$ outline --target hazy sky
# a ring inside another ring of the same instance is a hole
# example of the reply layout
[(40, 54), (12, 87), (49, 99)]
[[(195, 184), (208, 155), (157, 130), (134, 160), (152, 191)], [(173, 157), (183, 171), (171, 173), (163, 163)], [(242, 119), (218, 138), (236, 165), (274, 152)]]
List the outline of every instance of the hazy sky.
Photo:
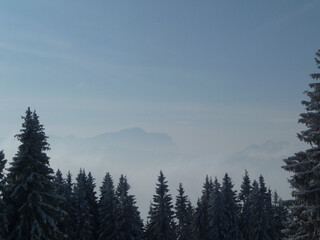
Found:
[(86, 137), (131, 127), (139, 127), (152, 132), (164, 132), (171, 136), (182, 152), (201, 154), (213, 153), (222, 154), (232, 153), (254, 143), (261, 144), (268, 140), (295, 142), (297, 132), (303, 127), (297, 124), (298, 114), (304, 110), (299, 101), (305, 98), (303, 92), (311, 80), (308, 75), (316, 70), (314, 54), (320, 46), (319, 17), (320, 2), (295, 0), (273, 1), (71, 1), (3, 1), (0, 10), (0, 78), (1, 83), (0, 106), (1, 113), (0, 138), (12, 137), (21, 127), (21, 117), (28, 106), (37, 110), (48, 134), (63, 136), (72, 135)]

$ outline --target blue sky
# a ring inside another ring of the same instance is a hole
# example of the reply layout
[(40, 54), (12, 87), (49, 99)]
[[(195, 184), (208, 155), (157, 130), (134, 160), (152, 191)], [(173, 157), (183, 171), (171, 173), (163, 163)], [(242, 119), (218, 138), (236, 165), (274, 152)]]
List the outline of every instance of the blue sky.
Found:
[(20, 117), (28, 106), (37, 110), (49, 134), (65, 136), (71, 134), (84, 137), (131, 127), (141, 127), (149, 131), (164, 132), (170, 135), (182, 149), (192, 152), (226, 152), (240, 149), (252, 143), (262, 143), (268, 140), (295, 141), (296, 134), (302, 127), (297, 125), (298, 114), (304, 110), (300, 103), (304, 97), (303, 92), (311, 80), (307, 75), (317, 70), (313, 60), (315, 51), (319, 48), (318, 11), (320, 3), (316, 1), (286, 1), (89, 1), (34, 1), (22, 2), (4, 1), (0, 10), (0, 50), (1, 104), (2, 118), (0, 128), (1, 137), (10, 137), (19, 130), (21, 122)]

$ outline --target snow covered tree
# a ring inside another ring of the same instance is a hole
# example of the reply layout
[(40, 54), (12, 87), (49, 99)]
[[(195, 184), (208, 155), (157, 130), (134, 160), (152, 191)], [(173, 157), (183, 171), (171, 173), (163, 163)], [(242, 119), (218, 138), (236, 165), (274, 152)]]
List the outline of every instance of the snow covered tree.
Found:
[(224, 238), (222, 231), (222, 222), (223, 216), (225, 212), (225, 207), (223, 202), (220, 183), (219, 183), (217, 178), (215, 178), (215, 180), (213, 184), (213, 191), (210, 197), (209, 207), (208, 211), (209, 221), (209, 228), (208, 239), (223, 240)]
[(241, 189), (239, 195), (239, 199), (242, 203), (242, 207), (248, 199), (250, 194), (251, 188), (252, 188), (250, 178), (248, 174), (247, 170), (245, 170), (245, 175), (243, 177), (243, 181), (241, 185)]
[(76, 211), (73, 193), (73, 189), (72, 176), (70, 172), (71, 171), (69, 171), (66, 178), (64, 188), (64, 192), (63, 196), (65, 199), (65, 204), (64, 209), (67, 213), (64, 221), (65, 226), (65, 231), (69, 239), (76, 239), (75, 236), (76, 228), (74, 219), (76, 219)]
[(80, 171), (76, 179), (76, 183), (74, 187), (74, 191), (75, 213), (75, 239), (82, 240), (86, 240), (93, 239), (93, 232), (92, 234), (93, 227), (92, 216), (90, 212), (90, 207), (89, 203), (87, 199), (87, 178), (86, 174), (84, 170), (80, 170)]
[(86, 198), (89, 205), (90, 213), (91, 218), (90, 219), (92, 227), (92, 235), (91, 239), (94, 240), (95, 240), (98, 238), (98, 234), (99, 220), (99, 212), (97, 198), (95, 190), (96, 184), (95, 185), (95, 180), (92, 175), (90, 171), (86, 179)]
[(0, 227), (0, 240), (6, 239), (5, 238), (7, 230), (7, 221), (6, 217), (5, 206), (3, 198), (3, 196), (5, 189), (5, 182), (3, 170), (7, 161), (3, 152), (4, 151), (0, 151)]
[(66, 226), (65, 221), (67, 217), (67, 213), (65, 210), (66, 199), (64, 197), (65, 185), (65, 181), (63, 178), (61, 171), (58, 169), (54, 177), (53, 181), (55, 185), (55, 193), (60, 196), (61, 196), (60, 200), (58, 203), (59, 207), (63, 210), (61, 215), (57, 222), (58, 227), (64, 235), (64, 238), (67, 238), (66, 230), (67, 224)]
[(239, 227), (238, 210), (238, 206), (236, 200), (236, 193), (233, 189), (233, 185), (231, 181), (231, 178), (227, 174), (224, 175), (221, 191), (223, 204), (224, 208), (224, 212), (221, 220), (222, 230), (223, 239), (226, 240), (241, 240), (242, 238), (241, 231), (240, 233)]
[(274, 215), (273, 219), (274, 225), (274, 240), (280, 240), (284, 238), (283, 228), (284, 230), (285, 228), (285, 224), (288, 220), (288, 211), (283, 202), (279, 197), (276, 191), (273, 196), (273, 209)]
[(136, 205), (135, 197), (133, 195), (129, 195), (128, 191), (129, 191), (130, 187), (125, 176), (121, 175), (120, 177), (118, 186), (116, 191), (118, 207), (116, 208), (118, 209), (117, 214), (119, 218), (119, 224), (120, 222), (119, 230), (124, 238), (130, 240), (143, 240), (143, 226), (142, 221), (140, 217), (140, 214)]
[(180, 240), (194, 239), (193, 236), (192, 222), (193, 220), (193, 209), (190, 201), (185, 193), (185, 192), (181, 182), (179, 185), (178, 191), (178, 195), (176, 198), (175, 211), (176, 209), (176, 219), (178, 220), (177, 229), (177, 239)]
[[(287, 231), (288, 239), (298, 239), (302, 240), (306, 239), (311, 240), (320, 239), (320, 120), (320, 82), (315, 82), (308, 85), (312, 89), (305, 92), (309, 99), (308, 101), (302, 101), (302, 103), (306, 108), (306, 113), (300, 114), (299, 124), (300, 123), (306, 124), (307, 130), (302, 131), (298, 134), (298, 138), (302, 141), (310, 145), (309, 149), (295, 153), (295, 155), (284, 160), (285, 164), (283, 167), (285, 170), (293, 173), (289, 180), (290, 185), (293, 188), (292, 195), (294, 199), (291, 203), (290, 209), (294, 217)], [(315, 60), (320, 69), (320, 51), (318, 49)], [(320, 73), (315, 73), (310, 76), (316, 80), (320, 80)]]
[(262, 191), (257, 181), (255, 180), (252, 185), (252, 190), (249, 198), (252, 215), (251, 214), (252, 222), (253, 238), (251, 239), (264, 240), (270, 240), (270, 238), (267, 233), (266, 215), (265, 212), (265, 196), (260, 194)]
[(152, 208), (148, 217), (149, 219), (148, 229), (146, 230), (148, 234), (147, 239), (158, 240), (175, 240), (176, 238), (174, 218), (174, 213), (173, 209), (172, 198), (169, 193), (168, 184), (161, 170), (159, 175), (157, 184), (156, 193), (153, 198)]
[(213, 190), (213, 184), (212, 179), (208, 177), (208, 174), (203, 185), (202, 195), (200, 199), (197, 203), (196, 214), (195, 221), (194, 226), (195, 224), (195, 231), (197, 235), (199, 240), (207, 240), (208, 238), (208, 234), (209, 230), (208, 228), (209, 224), (208, 211), (210, 196)]
[(242, 233), (243, 239), (253, 239), (252, 219), (251, 217), (252, 213), (249, 198), (251, 193), (251, 189), (252, 189), (251, 183), (247, 170), (245, 170), (245, 174), (243, 178), (243, 181), (241, 185), (241, 189), (239, 195), (239, 199), (242, 203), (241, 206), (241, 210), (239, 215), (239, 219), (240, 223), (239, 225), (241, 233)]
[(16, 136), (21, 143), (8, 171), (9, 171), (7, 180), (8, 184), (6, 202), (8, 212), (9, 224), (8, 228), (9, 232), (7, 239), (61, 239), (61, 233), (57, 226), (57, 221), (61, 215), (61, 210), (58, 205), (60, 196), (55, 193), (55, 185), (53, 182), (53, 171), (49, 165), (49, 158), (45, 152), (50, 149), (48, 144), (43, 125), (40, 124), (36, 112), (31, 112), (29, 107), (26, 112), (26, 116), (22, 117), (24, 121), (22, 125), (21, 133)]
[(117, 215), (118, 211), (117, 210), (117, 199), (115, 193), (114, 186), (112, 178), (109, 173), (106, 173), (104, 179), (100, 188), (99, 213), (99, 232), (98, 230), (99, 236), (98, 240), (120, 240), (124, 238), (120, 234), (120, 230), (119, 232), (120, 226), (119, 219)]

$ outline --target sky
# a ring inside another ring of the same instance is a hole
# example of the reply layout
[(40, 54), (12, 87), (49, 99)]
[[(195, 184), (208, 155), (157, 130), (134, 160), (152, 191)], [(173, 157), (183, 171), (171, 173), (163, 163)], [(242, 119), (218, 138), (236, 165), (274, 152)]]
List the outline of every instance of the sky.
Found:
[[(304, 127), (297, 124), (299, 114), (305, 110), (300, 102), (307, 97), (303, 94), (311, 81), (309, 74), (317, 71), (313, 54), (319, 49), (318, 12), (320, 2), (291, 0), (277, 1), (115, 1), (38, 1), (27, 1), (3, 1), (0, 10), (0, 80), (1, 85), (0, 104), (1, 115), (0, 138), (11, 139), (21, 128), (21, 117), (28, 106), (37, 111), (47, 133), (57, 136), (73, 135), (84, 138), (134, 127), (139, 127), (149, 132), (167, 133), (173, 139), (182, 153), (206, 157), (231, 154), (254, 144), (262, 144), (268, 141), (297, 143), (296, 133)], [(9, 149), (9, 143), (2, 148)], [(205, 168), (200, 173), (207, 173)]]

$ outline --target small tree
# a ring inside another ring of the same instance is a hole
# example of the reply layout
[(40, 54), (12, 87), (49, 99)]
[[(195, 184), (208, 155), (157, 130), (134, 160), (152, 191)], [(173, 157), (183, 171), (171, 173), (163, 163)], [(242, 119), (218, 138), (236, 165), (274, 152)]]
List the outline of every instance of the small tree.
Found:
[(181, 182), (178, 189), (178, 194), (176, 198), (175, 211), (176, 209), (176, 219), (178, 220), (177, 229), (177, 238), (178, 240), (182, 240), (193, 239), (192, 221), (193, 217), (193, 209), (187, 195), (185, 195), (185, 192)]
[(119, 181), (116, 193), (118, 201), (117, 200), (118, 205), (117, 210), (118, 208), (117, 214), (119, 218), (119, 222), (120, 224), (119, 228), (121, 232), (125, 239), (132, 240), (143, 240), (143, 226), (142, 221), (140, 217), (140, 214), (136, 205), (135, 197), (133, 195), (129, 195), (128, 191), (129, 191), (130, 187), (125, 176), (121, 175)]
[(149, 222), (147, 232), (150, 234), (146, 237), (149, 239), (162, 240), (176, 240), (174, 217), (172, 198), (169, 193), (168, 184), (161, 170), (159, 175), (157, 184), (156, 193), (153, 197), (152, 209), (151, 209), (149, 217)]
[(119, 219), (117, 215), (117, 201), (114, 189), (113, 181), (109, 173), (106, 173), (104, 179), (100, 188), (99, 213), (99, 240), (119, 240), (123, 239), (119, 232), (120, 226)]

